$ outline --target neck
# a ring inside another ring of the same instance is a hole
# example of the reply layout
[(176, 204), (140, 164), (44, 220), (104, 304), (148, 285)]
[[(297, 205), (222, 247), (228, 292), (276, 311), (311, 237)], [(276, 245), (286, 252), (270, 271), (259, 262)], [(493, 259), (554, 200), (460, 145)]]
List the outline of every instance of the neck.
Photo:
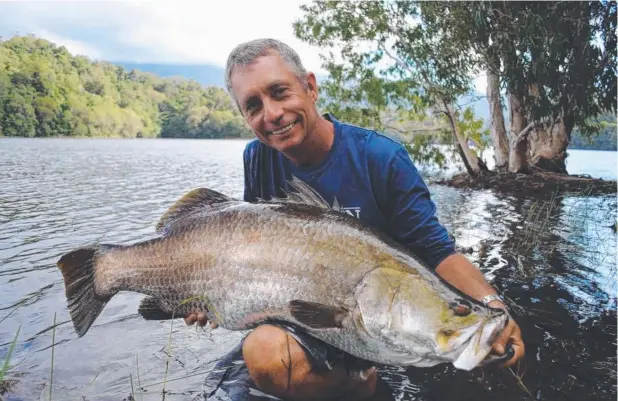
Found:
[(318, 164), (324, 160), (333, 145), (334, 139), (334, 124), (320, 116), (317, 120), (315, 128), (307, 134), (307, 138), (303, 141), (301, 145), (284, 153), (284, 155), (292, 161), (296, 165), (302, 167), (307, 167)]

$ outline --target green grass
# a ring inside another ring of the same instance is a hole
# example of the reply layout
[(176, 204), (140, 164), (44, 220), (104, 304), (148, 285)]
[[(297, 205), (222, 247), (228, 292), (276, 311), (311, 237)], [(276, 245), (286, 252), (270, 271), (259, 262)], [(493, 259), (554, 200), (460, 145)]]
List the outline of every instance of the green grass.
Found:
[(10, 345), (9, 349), (3, 364), (0, 370), (0, 394), (2, 394), (8, 385), (6, 379), (8, 373), (11, 368), (10, 364), (11, 358), (15, 348), (21, 327), (19, 326), (13, 340)]
[(52, 332), (52, 338), (51, 357), (50, 378), (49, 400), (50, 401), (52, 400), (53, 377), (54, 369), (53, 371), (54, 365), (55, 341), (56, 321), (56, 313), (54, 313), (54, 318)]

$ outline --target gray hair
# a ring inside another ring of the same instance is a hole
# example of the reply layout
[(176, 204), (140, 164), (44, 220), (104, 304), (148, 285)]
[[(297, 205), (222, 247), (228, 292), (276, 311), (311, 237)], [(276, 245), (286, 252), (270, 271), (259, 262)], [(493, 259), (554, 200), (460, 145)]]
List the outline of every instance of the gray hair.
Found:
[(240, 44), (234, 48), (228, 57), (226, 65), (225, 80), (227, 90), (238, 106), (238, 101), (232, 89), (231, 79), (232, 71), (235, 66), (248, 66), (255, 62), (257, 58), (269, 55), (272, 52), (276, 52), (290, 68), (292, 72), (299, 80), (304, 87), (308, 85), (306, 77), (307, 71), (303, 66), (299, 55), (289, 46), (282, 42), (275, 39), (266, 38), (262, 39), (257, 39)]

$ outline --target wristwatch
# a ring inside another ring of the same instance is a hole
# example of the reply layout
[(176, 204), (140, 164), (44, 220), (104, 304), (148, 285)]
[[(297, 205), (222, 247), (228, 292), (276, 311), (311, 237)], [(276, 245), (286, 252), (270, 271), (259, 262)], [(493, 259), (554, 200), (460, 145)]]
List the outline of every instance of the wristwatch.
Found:
[(500, 296), (496, 294), (490, 294), (492, 295), (487, 295), (482, 298), (481, 301), (483, 304), (487, 306), (489, 303), (495, 300), (497, 300), (503, 303), (504, 303)]

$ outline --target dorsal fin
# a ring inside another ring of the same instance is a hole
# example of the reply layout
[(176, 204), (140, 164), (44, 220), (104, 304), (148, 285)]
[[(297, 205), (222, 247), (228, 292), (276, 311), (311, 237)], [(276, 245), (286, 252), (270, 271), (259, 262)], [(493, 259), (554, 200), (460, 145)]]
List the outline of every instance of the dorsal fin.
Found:
[(336, 198), (334, 200), (333, 205), (329, 205), (327, 201), (314, 189), (308, 184), (294, 176), (292, 176), (292, 180), (287, 181), (290, 186), (298, 192), (284, 191), (286, 198), (280, 199), (274, 199), (275, 201), (282, 202), (288, 202), (304, 204), (315, 206), (325, 209), (330, 209), (342, 211)]
[(165, 227), (171, 224), (180, 217), (197, 212), (205, 212), (209, 210), (214, 210), (228, 202), (237, 202), (237, 200), (214, 190), (206, 188), (197, 188), (185, 194), (162, 215), (156, 227), (157, 232), (162, 233)]

